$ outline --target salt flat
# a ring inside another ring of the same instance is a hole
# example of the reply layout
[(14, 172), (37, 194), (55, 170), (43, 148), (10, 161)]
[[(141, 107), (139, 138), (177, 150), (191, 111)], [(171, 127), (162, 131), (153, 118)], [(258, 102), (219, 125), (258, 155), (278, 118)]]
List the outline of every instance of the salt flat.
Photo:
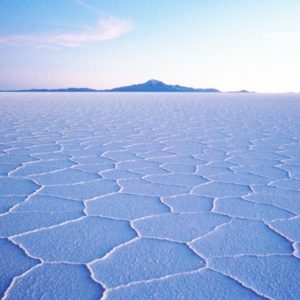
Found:
[(0, 296), (7, 299), (139, 299), (300, 299), (300, 95), (147, 93), (0, 93)]

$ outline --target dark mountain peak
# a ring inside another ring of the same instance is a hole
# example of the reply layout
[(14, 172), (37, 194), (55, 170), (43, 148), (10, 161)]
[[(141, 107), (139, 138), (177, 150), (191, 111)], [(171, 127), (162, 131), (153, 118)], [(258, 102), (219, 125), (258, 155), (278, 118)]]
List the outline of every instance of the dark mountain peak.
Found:
[(161, 81), (153, 79), (151, 79), (147, 81), (143, 84), (148, 85), (164, 85), (166, 84)]
[(196, 89), (188, 87), (186, 87), (178, 85), (170, 85), (158, 80), (152, 79), (140, 84), (136, 84), (128, 86), (120, 87), (112, 89), (106, 91), (123, 92), (221, 92), (219, 91), (220, 90), (208, 88), (210, 89)]
[(245, 91), (244, 89), (237, 92), (241, 93), (253, 93), (253, 92), (246, 90)]
[(251, 91), (250, 91), (243, 89), (243, 90), (235, 91), (231, 91), (228, 93), (256, 93)]

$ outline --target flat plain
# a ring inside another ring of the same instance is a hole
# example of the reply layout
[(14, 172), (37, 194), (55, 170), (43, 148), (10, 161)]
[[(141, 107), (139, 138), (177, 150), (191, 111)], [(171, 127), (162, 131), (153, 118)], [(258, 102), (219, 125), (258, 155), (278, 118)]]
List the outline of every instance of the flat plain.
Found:
[(300, 299), (300, 96), (295, 94), (267, 94), (127, 93), (0, 93), (0, 296), (6, 299), (143, 299)]

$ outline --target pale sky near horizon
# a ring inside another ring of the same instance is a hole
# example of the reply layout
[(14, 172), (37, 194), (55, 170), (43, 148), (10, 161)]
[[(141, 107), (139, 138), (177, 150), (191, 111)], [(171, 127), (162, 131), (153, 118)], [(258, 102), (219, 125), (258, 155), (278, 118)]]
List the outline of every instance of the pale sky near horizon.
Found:
[(0, 0), (0, 89), (86, 87), (102, 89), (144, 82), (150, 79), (162, 80), (167, 83), (204, 88), (214, 87), (224, 91), (245, 89), (260, 92), (300, 92), (300, 0), (294, 0), (139, 0), (53, 0), (49, 1), (31, 0)]

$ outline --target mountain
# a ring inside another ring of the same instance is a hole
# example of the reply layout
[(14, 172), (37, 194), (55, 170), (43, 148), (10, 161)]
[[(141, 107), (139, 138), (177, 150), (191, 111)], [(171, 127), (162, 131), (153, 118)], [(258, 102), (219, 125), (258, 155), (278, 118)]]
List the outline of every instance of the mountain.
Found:
[(254, 92), (246, 90), (241, 90), (239, 91), (230, 91), (226, 93), (254, 93)]
[(107, 90), (105, 91), (114, 92), (220, 92), (219, 90), (211, 88), (203, 89), (198, 89), (176, 85), (169, 85), (157, 80), (152, 79), (144, 83), (121, 87), (110, 89), (112, 90)]
[(110, 89), (103, 90), (99, 90), (87, 88), (73, 88), (51, 89), (39, 89), (17, 90), (12, 90), (0, 91), (1, 92), (221, 92), (217, 89), (211, 88), (198, 89), (189, 87), (185, 87), (180, 85), (169, 85), (157, 80), (152, 79), (144, 83)]
[(97, 92), (97, 90), (88, 88), (64, 88), (60, 89), (37, 89), (19, 90), (15, 90), (15, 92)]

